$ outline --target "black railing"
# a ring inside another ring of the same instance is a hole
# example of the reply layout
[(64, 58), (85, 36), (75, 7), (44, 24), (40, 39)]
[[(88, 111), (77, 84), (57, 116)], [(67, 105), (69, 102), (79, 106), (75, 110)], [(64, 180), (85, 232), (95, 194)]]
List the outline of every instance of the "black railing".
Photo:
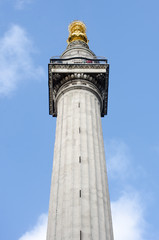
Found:
[(105, 64), (107, 63), (107, 59), (103, 57), (90, 58), (84, 57), (73, 57), (67, 58), (55, 57), (51, 57), (50, 59), (50, 63), (55, 64), (67, 64), (68, 61), (73, 60), (79, 60), (79, 62), (77, 61), (72, 63), (75, 64), (80, 64), (78, 63), (83, 64)]

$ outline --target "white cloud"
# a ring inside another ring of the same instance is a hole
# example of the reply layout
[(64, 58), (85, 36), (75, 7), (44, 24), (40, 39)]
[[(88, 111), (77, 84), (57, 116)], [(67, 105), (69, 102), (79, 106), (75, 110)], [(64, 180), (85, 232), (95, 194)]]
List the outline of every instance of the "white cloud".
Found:
[(143, 207), (137, 195), (138, 194), (132, 194), (124, 193), (117, 201), (113, 202), (112, 203), (112, 213), (113, 221), (114, 239), (117, 240), (145, 240), (145, 227), (146, 229), (143, 212)]
[(26, 4), (30, 4), (33, 0), (17, 0), (16, 3), (15, 7), (19, 10), (20, 10), (24, 8)]
[[(113, 225), (114, 239), (117, 240), (145, 240), (144, 236), (145, 230), (145, 223), (144, 219), (143, 210), (144, 210), (142, 205), (137, 194), (133, 194), (125, 193), (116, 201), (112, 202), (111, 206), (112, 210)], [(39, 217), (38, 221), (32, 230), (26, 232), (23, 236), (18, 239), (21, 240), (46, 240), (47, 218), (47, 216), (48, 215), (44, 214)]]
[(112, 140), (105, 144), (106, 153), (107, 169), (110, 177), (122, 180), (127, 178), (131, 173), (132, 169), (131, 162), (131, 156), (129, 153), (129, 149), (127, 145), (124, 142), (115, 140)]
[[(127, 185), (127, 181), (124, 181), (124, 185), (121, 185), (122, 193), (116, 200), (111, 203), (112, 214), (113, 224), (114, 240), (147, 240), (146, 235), (148, 235), (146, 227), (147, 228), (148, 224), (146, 223), (144, 214), (145, 212), (145, 203), (143, 204), (140, 197), (140, 193), (137, 192), (137, 190), (132, 190), (134, 186), (129, 186), (129, 192), (124, 190)], [(128, 146), (124, 143), (120, 141), (112, 141), (106, 145), (107, 147), (108, 166), (112, 176), (116, 175), (119, 182), (123, 178), (123, 174), (126, 175), (130, 173), (131, 156), (129, 152)], [(38, 233), (38, 229), (37, 224), (31, 231), (26, 234), (24, 234), (25, 238), (21, 238), (18, 240), (45, 240), (44, 234), (40, 236)], [(46, 222), (44, 222), (42, 229), (46, 234)], [(142, 200), (144, 197), (142, 194)]]
[[(111, 203), (113, 223), (114, 237), (115, 240), (145, 240), (146, 228), (146, 222), (144, 219), (144, 208), (143, 204), (140, 200), (140, 194), (134, 188), (132, 184), (132, 179), (138, 177), (138, 170), (141, 174), (141, 169), (138, 169), (137, 165), (134, 172), (132, 161), (132, 156), (129, 148), (127, 144), (122, 141), (118, 140), (112, 140), (105, 143), (106, 153), (106, 158), (108, 167), (107, 167), (110, 178), (114, 179), (120, 188), (120, 195), (117, 200)], [(129, 189), (129, 192), (125, 191), (125, 189)], [(128, 182), (131, 178), (131, 184)]]
[(21, 81), (21, 82), (28, 79), (40, 79), (44, 77), (44, 71), (42, 67), (40, 66), (36, 66), (33, 61), (32, 56), (34, 52), (34, 48), (32, 42), (27, 35), (26, 31), (21, 27), (17, 25), (12, 25), (12, 26), (4, 35), (0, 40), (0, 92), (0, 96), (4, 96), (8, 95), (15, 90), (19, 82)]
[(47, 216), (46, 214), (42, 214), (39, 218), (36, 224), (33, 228), (32, 230), (26, 232), (23, 236), (18, 239), (20, 240), (46, 240), (46, 236), (47, 220)]

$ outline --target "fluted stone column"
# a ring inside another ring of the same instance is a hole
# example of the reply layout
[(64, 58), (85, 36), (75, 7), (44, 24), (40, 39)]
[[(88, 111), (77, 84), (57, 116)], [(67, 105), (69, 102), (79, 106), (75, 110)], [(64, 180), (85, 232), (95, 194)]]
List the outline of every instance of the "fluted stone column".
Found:
[(79, 240), (81, 234), (83, 240), (87, 240), (91, 239), (98, 240), (113, 240), (110, 208), (105, 161), (103, 138), (100, 115), (101, 115), (99, 98), (93, 93), (88, 90), (79, 89), (71, 90), (60, 96), (57, 103), (58, 109), (56, 136), (54, 151), (54, 161), (51, 186), (50, 203), (49, 213), (48, 232), (47, 239), (49, 240), (70, 239)]
[(52, 178), (51, 183), (51, 188), (49, 210), (47, 236), (47, 240), (113, 240), (111, 213), (106, 168), (103, 138), (101, 122), (101, 116), (106, 115), (107, 105), (108, 75), (108, 63), (101, 64), (94, 54), (83, 41), (74, 41), (68, 45), (68, 47), (61, 57), (59, 63), (52, 59), (49, 68), (49, 92), (50, 114), (57, 117)]

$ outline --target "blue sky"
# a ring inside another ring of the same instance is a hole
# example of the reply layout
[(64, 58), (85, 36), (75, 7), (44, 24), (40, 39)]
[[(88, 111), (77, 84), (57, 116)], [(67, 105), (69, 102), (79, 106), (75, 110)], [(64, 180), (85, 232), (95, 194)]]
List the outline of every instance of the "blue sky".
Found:
[(158, 176), (159, 160), (159, 110), (159, 60), (158, 56), (159, 50), (159, 2), (155, 0), (114, 0), (110, 1), (104, 0), (71, 1), (13, 0), (0, 0), (0, 110), (1, 114), (0, 123), (0, 159), (1, 163), (0, 174), (0, 194), (1, 198), (0, 211), (1, 216), (0, 221), (0, 240), (45, 240), (47, 216), (49, 201), (53, 151), (56, 123), (56, 119), (49, 116), (48, 101), (47, 66), (51, 56), (59, 56), (65, 49), (67, 45), (66, 41), (68, 37), (68, 26), (70, 22), (77, 19), (84, 21), (87, 27), (87, 33), (90, 49), (94, 51), (97, 56), (106, 56), (110, 64), (109, 95), (108, 114), (102, 121), (109, 181), (110, 195), (112, 207), (113, 223), (115, 240), (159, 240), (158, 220), (159, 212), (158, 208), (159, 196)]

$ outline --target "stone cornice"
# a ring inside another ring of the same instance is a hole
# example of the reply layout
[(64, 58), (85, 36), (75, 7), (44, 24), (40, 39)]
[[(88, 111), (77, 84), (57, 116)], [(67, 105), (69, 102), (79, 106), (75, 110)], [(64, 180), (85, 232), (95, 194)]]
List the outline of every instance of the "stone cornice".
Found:
[(106, 69), (108, 64), (74, 64), (76, 63), (72, 64), (57, 64), (53, 63), (48, 65), (52, 65), (52, 67), (50, 67), (50, 69), (52, 72), (56, 72), (56, 68), (60, 73), (61, 69), (65, 69), (64, 70), (69, 72), (69, 70), (73, 69), (74, 72), (76, 68), (77, 70), (77, 71), (81, 69), (83, 70), (84, 69), (88, 70), (91, 69), (91, 72), (96, 72), (98, 71), (99, 73), (99, 69), (102, 70), (102, 69), (105, 70), (101, 72), (106, 72)]
[(82, 83), (86, 82), (90, 82), (92, 87), (94, 84), (94, 86), (97, 90), (99, 92), (101, 101), (102, 101), (101, 106), (102, 106), (101, 111), (101, 115), (102, 117), (107, 114), (108, 89), (109, 66), (107, 63), (103, 64), (98, 63), (84, 64), (64, 64), (50, 63), (49, 66), (49, 114), (53, 116), (57, 116), (57, 95), (59, 95), (59, 92), (63, 85), (67, 83), (68, 82), (77, 82), (77, 80), (81, 81)]

